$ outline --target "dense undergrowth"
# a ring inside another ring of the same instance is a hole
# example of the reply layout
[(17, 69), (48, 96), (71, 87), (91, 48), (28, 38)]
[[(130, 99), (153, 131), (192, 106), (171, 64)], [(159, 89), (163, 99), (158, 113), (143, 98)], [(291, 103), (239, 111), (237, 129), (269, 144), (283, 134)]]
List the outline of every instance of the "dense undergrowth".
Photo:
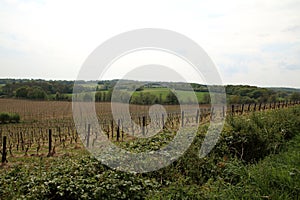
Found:
[[(297, 199), (300, 192), (300, 165), (299, 146), (300, 138), (299, 134), (300, 128), (300, 106), (291, 108), (260, 112), (236, 117), (229, 116), (223, 131), (214, 149), (204, 158), (199, 158), (199, 150), (208, 126), (201, 126), (198, 134), (193, 143), (185, 154), (179, 159), (167, 167), (157, 171), (143, 174), (131, 174), (115, 171), (101, 164), (96, 160), (87, 155), (80, 155), (51, 158), (29, 158), (10, 167), (5, 166), (0, 169), (0, 199), (134, 199), (244, 199)], [(167, 141), (154, 138), (148, 146), (142, 142), (143, 147), (155, 150)], [(133, 145), (127, 145), (126, 148), (139, 148), (138, 142)]]

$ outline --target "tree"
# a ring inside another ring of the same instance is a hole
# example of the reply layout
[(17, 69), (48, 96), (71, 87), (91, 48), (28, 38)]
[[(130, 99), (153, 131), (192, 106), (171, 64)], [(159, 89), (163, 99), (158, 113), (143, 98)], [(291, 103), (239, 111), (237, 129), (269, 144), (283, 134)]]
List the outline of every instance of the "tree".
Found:
[(105, 101), (109, 101), (107, 102), (111, 101), (112, 93), (113, 89), (109, 89), (107, 93), (106, 92), (106, 97)]
[(89, 93), (85, 93), (83, 96), (83, 101), (88, 102), (94, 101), (93, 100), (93, 94)]
[(211, 101), (210, 96), (208, 93), (205, 93), (203, 96), (203, 98), (202, 103), (206, 104), (210, 104)]
[(157, 103), (163, 104), (162, 103), (162, 94), (160, 92), (159, 97), (159, 99)]
[(179, 102), (176, 95), (171, 91), (167, 94), (166, 99), (166, 103), (169, 104), (179, 104)]
[(156, 97), (156, 96), (148, 92), (147, 91), (144, 95), (144, 97), (143, 101), (144, 105), (151, 105), (155, 103)]
[(276, 95), (271, 95), (270, 97), (269, 95), (268, 102), (275, 102), (276, 100)]
[(95, 101), (100, 102), (102, 101), (102, 92), (96, 92), (95, 97)]
[(232, 104), (236, 104), (240, 103), (240, 96), (236, 95), (231, 95), (229, 99), (229, 103)]
[(291, 102), (292, 101), (296, 101), (300, 100), (300, 92), (293, 92), (291, 96), (290, 97)]
[(55, 100), (57, 100), (57, 101), (61, 99), (61, 94), (58, 92), (56, 92), (55, 96)]
[(28, 94), (28, 87), (21, 87), (17, 89), (16, 92), (16, 97), (19, 98), (26, 98)]
[(28, 98), (33, 99), (39, 99), (41, 100), (46, 99), (47, 96), (45, 92), (42, 88), (39, 87), (35, 87), (27, 92), (29, 93), (27, 94)]

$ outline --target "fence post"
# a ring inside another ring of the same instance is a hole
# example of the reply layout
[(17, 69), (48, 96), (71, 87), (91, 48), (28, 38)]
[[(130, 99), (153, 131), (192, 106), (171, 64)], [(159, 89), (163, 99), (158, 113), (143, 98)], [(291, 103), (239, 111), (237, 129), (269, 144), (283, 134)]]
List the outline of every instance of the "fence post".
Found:
[(244, 104), (242, 104), (241, 113), (242, 115), (244, 111)]
[(114, 133), (114, 123), (112, 119), (111, 121), (111, 130), (112, 134), (111, 139), (113, 139)]
[(121, 120), (121, 124), (122, 128), (121, 131), (121, 135), (122, 143), (124, 141), (124, 137), (123, 124), (123, 120)]
[(87, 139), (87, 149), (89, 146), (90, 132), (90, 124), (88, 124), (88, 128)]
[(107, 139), (109, 139), (109, 124), (107, 127)]
[(213, 120), (214, 111), (214, 107), (211, 108), (210, 120)]
[(256, 111), (256, 108), (257, 104), (255, 102), (254, 107), (254, 111)]
[(0, 128), (0, 144), (2, 144), (2, 137), (3, 139), (2, 134), (2, 128)]
[(203, 116), (204, 112), (203, 108), (200, 108), (199, 113), (199, 122), (202, 122), (203, 118), (204, 114)]
[(231, 114), (234, 115), (234, 110), (235, 112), (234, 108), (234, 104), (232, 104), (231, 110)]
[(49, 129), (48, 132), (48, 156), (51, 156), (52, 144), (52, 129)]
[(117, 139), (116, 137), (117, 141), (119, 141), (120, 135), (120, 119), (118, 119), (117, 133), (117, 137), (116, 135)]
[(2, 163), (3, 163), (7, 162), (7, 158), (6, 157), (7, 153), (6, 146), (6, 138), (7, 140), (6, 136), (3, 136), (3, 142), (2, 157)]
[(261, 109), (262, 103), (260, 103), (259, 106), (258, 110), (260, 111)]
[(199, 117), (199, 109), (197, 109), (196, 118), (196, 122), (198, 125)]
[(222, 116), (224, 119), (225, 115), (225, 106), (223, 106), (222, 109)]
[(165, 129), (164, 114), (162, 114), (162, 128)]
[(145, 131), (146, 121), (146, 116), (143, 116), (142, 121), (143, 125), (142, 123), (142, 134), (145, 135)]
[(181, 125), (183, 128), (184, 124), (184, 111), (182, 111), (181, 116), (182, 120), (181, 121)]
[(133, 120), (131, 120), (131, 124), (132, 134), (133, 137), (135, 135), (134, 124)]

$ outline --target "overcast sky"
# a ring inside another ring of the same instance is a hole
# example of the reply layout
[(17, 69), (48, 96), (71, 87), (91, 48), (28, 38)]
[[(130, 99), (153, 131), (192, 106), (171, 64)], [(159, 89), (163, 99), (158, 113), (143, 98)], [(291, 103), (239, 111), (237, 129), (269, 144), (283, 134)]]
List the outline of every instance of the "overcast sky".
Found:
[(172, 0), (168, 1), (158, 0), (145, 1), (139, 0), (133, 1), (129, 0), (89, 1), (26, 0), (0, 0), (0, 77), (23, 78), (68, 79), (75, 80), (79, 70), (84, 61), (91, 52), (104, 41), (120, 33), (140, 28), (160, 28), (172, 30), (183, 34), (195, 41), (207, 52), (217, 67), (224, 84), (246, 84), (262, 86), (284, 86), (300, 88), (300, 0), (276, 0), (265, 1), (261, 0), (223, 1)]

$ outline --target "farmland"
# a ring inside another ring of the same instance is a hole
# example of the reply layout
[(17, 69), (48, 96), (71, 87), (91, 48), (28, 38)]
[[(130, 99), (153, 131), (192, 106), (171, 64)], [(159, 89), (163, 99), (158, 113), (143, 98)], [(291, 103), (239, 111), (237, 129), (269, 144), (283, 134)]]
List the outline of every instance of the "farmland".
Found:
[[(0, 79), (0, 97), (5, 98), (33, 99), (36, 100), (50, 100), (71, 101), (73, 89), (74, 81), (60, 81), (33, 79)], [(299, 89), (291, 88), (264, 88), (246, 85), (227, 85), (225, 88), (227, 96), (227, 101), (231, 104), (240, 104), (281, 101), (294, 100), (298, 100), (300, 97)], [(154, 102), (162, 104), (172, 104), (175, 103), (166, 98), (170, 94), (170, 90), (167, 86), (176, 89), (176, 92), (188, 93), (183, 83), (171, 83), (161, 82), (157, 83), (151, 82), (129, 81), (128, 80), (124, 82), (128, 85), (124, 87), (122, 85), (124, 92), (138, 84), (139, 85), (143, 85), (133, 93), (134, 103), (139, 105), (150, 104)], [(117, 82), (125, 80), (104, 80), (99, 82), (95, 81), (78, 81), (78, 84), (87, 90), (96, 92), (96, 101), (109, 102), (112, 91)], [(210, 99), (208, 93), (208, 86), (206, 85), (191, 83), (191, 85), (197, 97), (199, 103), (206, 104), (210, 102)], [(142, 99), (146, 96), (148, 100)], [(189, 99), (183, 99), (186, 101)]]
[[(209, 105), (200, 105), (199, 117), (185, 115), (184, 121), (177, 105), (164, 105), (167, 112), (165, 128), (158, 134), (150, 138), (136, 138), (126, 134), (127, 131), (136, 133), (142, 130), (137, 127), (119, 132), (118, 137), (118, 127), (115, 122), (111, 127), (110, 103), (102, 102), (96, 102), (96, 111), (99, 122), (110, 140), (119, 146), (133, 152), (154, 151), (164, 146), (173, 139), (180, 123), (189, 121), (200, 124), (196, 137), (188, 150), (177, 160), (170, 165), (157, 171), (141, 174), (132, 174), (111, 169), (97, 161), (83, 146), (83, 141), (77, 134), (72, 115), (72, 103), (65, 101), (39, 101), (8, 99), (0, 99), (1, 112), (18, 113), (21, 119), (19, 123), (12, 123), (0, 124), (1, 138), (7, 136), (7, 157), (0, 169), (0, 199), (100, 199), (202, 199), (226, 198), (231, 199), (249, 198), (296, 199), (300, 190), (298, 186), (300, 182), (299, 163), (299, 147), (300, 109), (298, 102), (284, 102), (257, 104), (251, 104), (228, 106), (226, 123), (216, 146), (209, 155), (203, 158), (198, 157), (199, 148), (203, 142), (212, 110)], [(150, 123), (147, 113), (151, 105), (130, 105), (130, 112), (133, 116), (133, 120), (138, 124), (143, 123), (142, 116), (145, 116), (145, 124)], [(49, 129), (52, 134), (52, 143), (49, 149)], [(263, 171), (271, 167), (275, 171), (268, 173)], [(245, 192), (240, 192), (239, 188), (246, 188)], [(266, 174), (263, 179), (260, 174)], [(280, 159), (287, 159), (286, 163)]]

